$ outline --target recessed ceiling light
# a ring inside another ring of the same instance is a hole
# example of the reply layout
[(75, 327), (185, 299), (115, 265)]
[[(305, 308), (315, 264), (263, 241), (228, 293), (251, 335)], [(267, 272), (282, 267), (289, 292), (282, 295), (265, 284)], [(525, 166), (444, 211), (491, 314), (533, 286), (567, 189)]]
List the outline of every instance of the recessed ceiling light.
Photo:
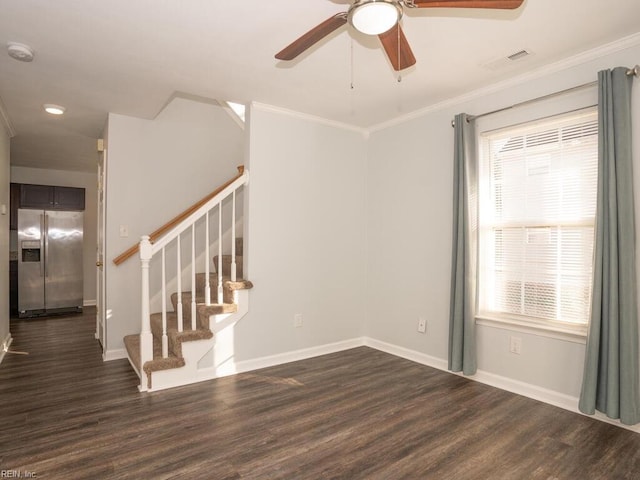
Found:
[(48, 113), (54, 115), (60, 115), (64, 114), (65, 110), (66, 110), (65, 107), (57, 105), (51, 104), (45, 104), (44, 106), (44, 110)]
[(26, 45), (20, 43), (12, 42), (7, 43), (7, 49), (9, 56), (19, 61), (26, 62), (31, 62), (34, 57), (34, 53), (32, 48)]

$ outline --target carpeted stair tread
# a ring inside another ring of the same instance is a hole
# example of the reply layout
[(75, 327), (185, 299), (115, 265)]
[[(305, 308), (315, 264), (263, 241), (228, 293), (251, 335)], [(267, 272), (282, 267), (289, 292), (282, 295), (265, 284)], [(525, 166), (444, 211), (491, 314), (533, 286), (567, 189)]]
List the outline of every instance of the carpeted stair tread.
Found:
[(225, 287), (232, 291), (239, 290), (250, 289), (254, 287), (251, 281), (242, 279), (237, 279), (236, 281), (226, 280), (225, 283)]
[[(200, 330), (208, 330), (208, 328), (202, 328), (202, 326), (196, 324), (196, 330), (192, 329), (191, 321), (185, 322), (183, 318), (183, 332), (178, 332), (178, 323), (177, 314), (174, 312), (167, 312), (167, 335), (175, 333), (183, 335), (185, 339), (199, 339), (200, 334)], [(158, 338), (162, 338), (162, 313), (155, 313), (150, 315), (151, 329), (154, 336)]]
[(186, 365), (181, 355), (177, 355), (169, 349), (167, 358), (162, 358), (162, 346), (161, 339), (153, 337), (153, 360), (145, 362), (144, 369), (146, 371), (156, 371), (171, 368), (176, 368)]
[[(206, 273), (196, 273), (195, 279), (196, 287), (196, 296), (200, 297), (204, 297), (205, 288), (206, 280)], [(210, 288), (213, 293), (217, 288), (217, 274), (213, 271), (209, 273), (209, 278)], [(182, 284), (187, 288), (184, 289), (190, 292), (191, 288), (190, 282), (186, 285)]]
[[(221, 264), (223, 277), (230, 277), (231, 273), (232, 255), (222, 255), (222, 266)], [(243, 255), (236, 253), (236, 274), (237, 278), (242, 278), (243, 274)], [(213, 256), (213, 265), (216, 272), (218, 272), (219, 263), (219, 256)]]
[(162, 349), (161, 340), (154, 337), (153, 340), (153, 360), (145, 362), (143, 369), (147, 376), (149, 387), (152, 387), (152, 372), (177, 368), (185, 366), (184, 358), (174, 355), (170, 350), (167, 358), (162, 358)]
[[(204, 298), (205, 294), (206, 278), (206, 273), (196, 273), (195, 278), (195, 289), (197, 298)], [(209, 272), (209, 279), (210, 289), (212, 296), (215, 296), (215, 292), (217, 291), (218, 277), (215, 271)], [(190, 300), (191, 290), (191, 279), (186, 282), (182, 282), (183, 289), (182, 293), (183, 297), (183, 304), (184, 302), (184, 296), (188, 294)], [(223, 281), (227, 279), (223, 275)]]
[(124, 337), (124, 343), (131, 361), (140, 374), (146, 373), (149, 382), (151, 382), (151, 373), (155, 371), (177, 368), (181, 367), (185, 365), (184, 359), (176, 356), (170, 353), (168, 358), (162, 358), (162, 351), (161, 340), (153, 338), (153, 351), (154, 359), (150, 361), (145, 362), (143, 369), (140, 369), (140, 335), (129, 335)]
[[(147, 376), (150, 388), (152, 384), (152, 372), (177, 368), (185, 366), (185, 361), (182, 356), (181, 347), (182, 341), (176, 341), (174, 336), (168, 334), (168, 356), (163, 359), (162, 352), (162, 344), (161, 337), (157, 337), (153, 334), (153, 360), (145, 362), (143, 369)], [(178, 351), (176, 354), (176, 348)]]
[[(190, 325), (191, 321), (191, 292), (182, 292), (180, 296), (181, 296), (183, 319), (184, 323)], [(171, 296), (171, 303), (175, 312), (177, 312), (179, 308), (178, 303), (178, 294), (174, 292)], [(204, 296), (197, 295), (195, 301), (196, 299), (196, 306), (205, 302)]]
[[(237, 275), (237, 281), (231, 281), (230, 275), (223, 275), (222, 279), (223, 281), (223, 289), (229, 281), (234, 286), (233, 290), (244, 289), (248, 289), (253, 287), (251, 282), (243, 279), (241, 275)], [(205, 273), (196, 273), (196, 299), (200, 298), (204, 299), (205, 293)], [(217, 290), (218, 279), (216, 273), (210, 273), (210, 289), (212, 298), (215, 298)], [(191, 291), (190, 286), (182, 291), (183, 305), (185, 302), (185, 298), (191, 299)], [(175, 291), (171, 296), (177, 300), (177, 294)]]
[[(233, 302), (233, 298), (231, 294), (225, 294), (226, 303), (219, 304), (215, 302), (209, 305), (205, 305), (204, 298), (196, 297), (196, 308), (197, 328), (209, 329), (209, 316), (220, 314), (233, 313), (237, 311), (237, 307)], [(191, 329), (191, 292), (182, 292), (183, 329)], [(171, 297), (172, 306), (176, 312), (178, 308), (177, 301), (177, 294), (173, 293)], [(171, 311), (171, 315), (176, 316), (175, 324), (177, 327), (177, 314)]]
[[(167, 312), (167, 333), (169, 353), (173, 354), (177, 357), (182, 357), (182, 343), (188, 341), (192, 341), (209, 339), (213, 337), (213, 333), (209, 328), (205, 328), (200, 325), (196, 325), (196, 330), (191, 329), (191, 322), (183, 322), (183, 331), (179, 333), (178, 329), (177, 314), (173, 312)], [(155, 313), (150, 315), (151, 329), (154, 339), (162, 340), (162, 313)], [(162, 356), (160, 350), (160, 357)]]
[[(191, 308), (192, 294), (190, 281), (187, 291), (181, 292), (181, 300), (183, 312), (183, 332), (178, 332), (177, 317), (178, 293), (173, 293), (170, 300), (175, 311), (166, 313), (167, 324), (168, 358), (162, 358), (162, 313), (155, 313), (150, 315), (151, 330), (153, 341), (153, 360), (145, 362), (141, 369), (140, 335), (129, 335), (123, 338), (131, 362), (141, 375), (143, 371), (147, 375), (149, 388), (151, 385), (152, 372), (182, 367), (186, 364), (182, 354), (182, 343), (186, 341), (203, 340), (213, 338), (213, 333), (209, 327), (209, 317), (213, 315), (235, 313), (239, 307), (234, 303), (235, 297), (233, 292), (245, 289), (250, 289), (254, 286), (250, 281), (242, 279), (242, 263), (243, 243), (242, 238), (236, 238), (236, 266), (237, 280), (231, 281), (230, 277), (231, 255), (223, 255), (222, 261), (223, 265), (223, 303), (205, 304), (206, 273), (197, 273), (195, 277), (196, 307), (197, 322), (195, 331), (191, 325)], [(214, 272), (209, 273), (209, 279), (211, 299), (217, 301), (218, 274)], [(214, 271), (217, 266), (217, 256), (214, 265)]]
[[(190, 304), (192, 295), (190, 291), (187, 291), (180, 294), (183, 306), (186, 304)], [(205, 299), (204, 295), (197, 292), (196, 299), (196, 303), (204, 303)], [(177, 305), (178, 294), (175, 292), (171, 294), (171, 300), (172, 304)]]
[(128, 335), (124, 337), (124, 344), (130, 360), (139, 373), (140, 371), (140, 337), (139, 333), (134, 335)]
[(209, 316), (214, 315), (231, 313), (235, 313), (237, 310), (237, 305), (232, 303), (215, 304), (207, 305), (203, 303), (196, 306), (198, 316), (204, 320), (205, 319), (209, 320)]
[[(200, 318), (202, 328), (208, 328), (208, 316), (217, 314), (232, 313), (238, 310), (234, 305), (234, 291), (253, 288), (253, 284), (249, 281), (240, 278), (236, 281), (232, 281), (227, 277), (223, 277), (223, 304), (215, 303), (209, 306), (205, 309), (200, 309), (200, 305), (204, 305), (203, 286), (202, 295), (197, 290), (196, 303), (197, 312), (204, 316)], [(191, 291), (181, 292), (181, 298), (183, 313), (183, 320), (185, 325), (191, 323)], [(171, 301), (174, 311), (178, 311), (178, 295), (175, 291), (171, 296)], [(217, 298), (217, 290), (212, 283), (211, 293), (211, 297), (214, 302)], [(218, 284), (216, 279), (215, 285)]]

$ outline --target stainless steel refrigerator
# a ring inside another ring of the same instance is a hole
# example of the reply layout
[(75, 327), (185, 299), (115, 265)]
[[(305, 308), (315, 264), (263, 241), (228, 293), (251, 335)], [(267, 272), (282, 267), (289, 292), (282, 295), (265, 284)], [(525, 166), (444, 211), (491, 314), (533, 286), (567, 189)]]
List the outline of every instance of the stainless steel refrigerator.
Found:
[(82, 311), (83, 301), (83, 211), (51, 211), (27, 209), (18, 209), (18, 309), (19, 317), (30, 317), (70, 311)]

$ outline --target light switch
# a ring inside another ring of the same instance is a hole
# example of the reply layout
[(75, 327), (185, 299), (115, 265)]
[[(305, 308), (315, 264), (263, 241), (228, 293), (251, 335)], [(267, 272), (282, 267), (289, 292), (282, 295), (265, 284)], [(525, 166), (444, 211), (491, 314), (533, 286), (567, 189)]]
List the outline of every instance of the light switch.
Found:
[(126, 225), (120, 225), (119, 231), (120, 237), (128, 237), (129, 235), (128, 226)]

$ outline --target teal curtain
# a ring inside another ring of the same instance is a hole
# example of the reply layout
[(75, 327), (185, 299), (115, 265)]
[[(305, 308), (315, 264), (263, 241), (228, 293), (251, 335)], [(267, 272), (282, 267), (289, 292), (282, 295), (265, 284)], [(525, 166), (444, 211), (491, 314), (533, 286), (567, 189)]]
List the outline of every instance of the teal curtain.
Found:
[(475, 334), (476, 287), (477, 253), (477, 162), (475, 152), (475, 125), (466, 114), (458, 114), (454, 119), (454, 139), (453, 232), (452, 269), (451, 285), (448, 369), (455, 372), (462, 372), (466, 375), (473, 375), (477, 370)]
[(579, 408), (583, 413), (592, 414), (597, 410), (625, 424), (633, 425), (640, 422), (638, 335), (635, 259), (635, 235), (632, 170), (631, 91), (633, 77), (627, 75), (627, 68), (620, 67), (599, 72), (599, 100), (598, 105), (599, 127), (599, 156), (592, 308), (586, 350), (584, 373)]

